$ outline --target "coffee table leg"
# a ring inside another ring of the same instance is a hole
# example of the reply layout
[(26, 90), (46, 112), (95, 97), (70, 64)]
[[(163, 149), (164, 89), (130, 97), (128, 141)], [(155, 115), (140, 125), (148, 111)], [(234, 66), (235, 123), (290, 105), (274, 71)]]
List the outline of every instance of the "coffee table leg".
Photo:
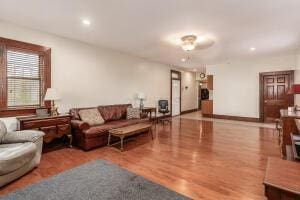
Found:
[(154, 139), (152, 127), (150, 127), (149, 131), (151, 135), (153, 141), (153, 139)]
[(123, 146), (124, 136), (122, 136), (120, 137), (121, 141), (121, 151), (123, 151)]
[(110, 146), (111, 134), (109, 132), (108, 141), (108, 146)]

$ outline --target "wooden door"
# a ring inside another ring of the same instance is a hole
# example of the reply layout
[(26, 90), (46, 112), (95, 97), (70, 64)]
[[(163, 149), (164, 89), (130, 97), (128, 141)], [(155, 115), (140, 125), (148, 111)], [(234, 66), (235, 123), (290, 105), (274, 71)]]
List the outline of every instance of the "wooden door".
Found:
[(294, 71), (284, 71), (282, 72), (277, 72), (261, 73), (261, 80), (262, 84), (261, 87), (262, 91), (261, 98), (262, 109), (261, 110), (262, 114), (263, 122), (274, 122), (275, 119), (280, 118), (280, 109), (285, 109), (289, 106), (294, 106), (294, 99), (293, 95), (288, 95), (287, 93), (293, 83)]

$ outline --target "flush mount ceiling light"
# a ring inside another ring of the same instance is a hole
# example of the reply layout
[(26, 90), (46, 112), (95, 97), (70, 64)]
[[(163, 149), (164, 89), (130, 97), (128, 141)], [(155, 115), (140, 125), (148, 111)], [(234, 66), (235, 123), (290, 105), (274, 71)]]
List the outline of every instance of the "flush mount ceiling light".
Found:
[(91, 24), (90, 20), (86, 19), (83, 19), (82, 22), (85, 26), (89, 26)]
[(250, 50), (251, 51), (255, 51), (257, 49), (255, 47), (251, 47)]
[(193, 35), (187, 35), (185, 36), (184, 36), (180, 39), (182, 40), (182, 44), (181, 46), (184, 51), (191, 51), (195, 49), (196, 45), (197, 36)]

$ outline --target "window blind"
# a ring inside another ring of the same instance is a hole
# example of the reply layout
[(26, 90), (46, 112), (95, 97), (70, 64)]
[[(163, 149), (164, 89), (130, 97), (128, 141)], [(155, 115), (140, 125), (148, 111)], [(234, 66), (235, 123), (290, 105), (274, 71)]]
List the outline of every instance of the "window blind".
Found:
[(21, 51), (13, 50), (7, 50), (7, 106), (10, 107), (38, 106), (41, 105), (41, 100), (43, 92), (41, 89), (42, 88), (43, 74), (43, 60), (39, 54), (25, 52)]

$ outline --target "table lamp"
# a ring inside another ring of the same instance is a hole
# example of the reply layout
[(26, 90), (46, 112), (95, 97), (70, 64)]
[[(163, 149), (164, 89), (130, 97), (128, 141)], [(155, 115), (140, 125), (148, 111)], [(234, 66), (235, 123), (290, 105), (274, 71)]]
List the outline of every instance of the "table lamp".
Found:
[(58, 111), (58, 107), (55, 106), (55, 100), (59, 100), (60, 98), (60, 94), (59, 96), (58, 91), (54, 88), (48, 88), (46, 92), (46, 94), (44, 100), (47, 101), (51, 101), (51, 115), (53, 116), (57, 116), (59, 114)]
[(140, 99), (140, 109), (143, 109), (144, 107), (144, 103), (143, 102), (146, 97), (144, 93), (138, 93), (138, 94), (137, 98)]
[(290, 88), (287, 94), (293, 95), (296, 94), (300, 94), (300, 84), (293, 84)]

